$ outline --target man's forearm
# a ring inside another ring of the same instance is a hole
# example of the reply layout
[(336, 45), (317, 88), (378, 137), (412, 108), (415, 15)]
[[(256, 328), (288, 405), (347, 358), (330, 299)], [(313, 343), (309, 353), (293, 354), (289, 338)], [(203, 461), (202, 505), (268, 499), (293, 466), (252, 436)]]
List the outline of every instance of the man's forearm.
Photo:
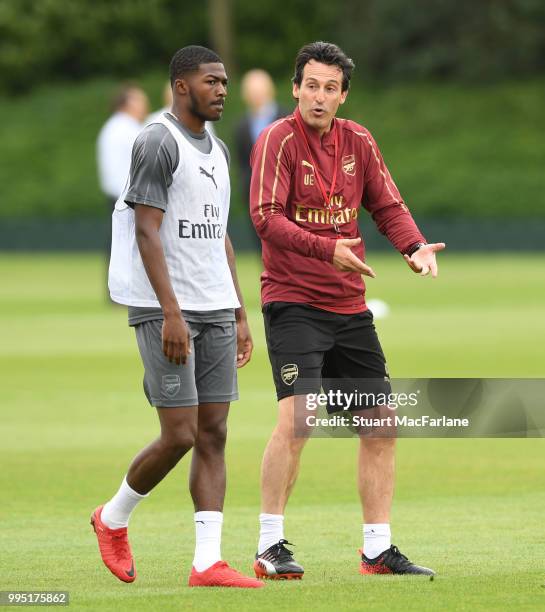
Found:
[(139, 250), (149, 280), (160, 304), (164, 315), (166, 317), (180, 312), (180, 307), (172, 287), (161, 241), (158, 231), (153, 230), (149, 231), (141, 230), (137, 230), (136, 237)]
[(235, 310), (236, 317), (237, 321), (246, 318), (246, 316), (243, 299), (238, 280), (236, 269), (236, 262), (234, 250), (232, 244), (228, 235), (226, 233), (225, 241), (225, 245), (227, 260), (238, 300), (241, 306)]
[(425, 238), (419, 229), (411, 214), (406, 209), (402, 209), (397, 203), (375, 210), (371, 210), (372, 217), (376, 224), (379, 231), (388, 238), (391, 243), (399, 252), (404, 253), (413, 245), (420, 242), (426, 242)]
[(318, 236), (299, 226), (284, 215), (276, 213), (262, 217), (258, 214), (253, 215), (254, 226), (260, 238), (269, 242), (279, 249), (289, 250), (304, 256), (332, 262), (337, 239)]

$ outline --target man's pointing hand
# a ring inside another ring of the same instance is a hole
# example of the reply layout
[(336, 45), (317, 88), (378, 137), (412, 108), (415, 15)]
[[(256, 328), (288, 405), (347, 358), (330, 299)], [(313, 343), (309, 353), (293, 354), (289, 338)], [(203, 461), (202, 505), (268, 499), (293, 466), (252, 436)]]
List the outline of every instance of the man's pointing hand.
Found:
[(361, 238), (357, 238), (355, 239), (341, 239), (337, 240), (333, 258), (333, 264), (335, 268), (341, 271), (355, 272), (375, 278), (375, 274), (371, 267), (367, 265), (350, 250), (361, 242)]

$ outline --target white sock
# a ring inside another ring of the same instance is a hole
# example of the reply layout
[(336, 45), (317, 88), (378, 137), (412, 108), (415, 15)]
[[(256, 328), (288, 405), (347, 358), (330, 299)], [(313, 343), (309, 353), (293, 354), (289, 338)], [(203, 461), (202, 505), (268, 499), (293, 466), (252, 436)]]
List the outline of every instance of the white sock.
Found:
[(374, 559), (391, 546), (391, 536), (390, 525), (386, 523), (387, 524), (363, 524), (363, 552), (368, 559)]
[(260, 525), (260, 534), (258, 546), (258, 554), (262, 553), (271, 546), (279, 542), (279, 540), (284, 539), (284, 533), (283, 526), (284, 516), (282, 515), (262, 513), (259, 515)]
[(138, 493), (129, 486), (125, 477), (118, 491), (111, 500), (104, 505), (101, 515), (101, 519), (104, 524), (111, 529), (115, 529), (127, 527), (130, 515), (133, 510), (141, 500), (149, 496), (149, 493), (144, 495)]
[(223, 518), (223, 513), (214, 511), (198, 511), (194, 515), (196, 534), (196, 540), (195, 553), (193, 565), (197, 572), (201, 572), (205, 570), (221, 559), (221, 537)]

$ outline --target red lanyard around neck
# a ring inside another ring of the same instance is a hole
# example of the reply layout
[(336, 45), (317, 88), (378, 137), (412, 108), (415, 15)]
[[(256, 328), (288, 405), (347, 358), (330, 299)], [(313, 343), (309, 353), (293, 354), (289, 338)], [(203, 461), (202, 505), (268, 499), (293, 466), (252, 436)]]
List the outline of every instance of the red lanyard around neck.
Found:
[(334, 169), (329, 194), (326, 190), (317, 165), (312, 154), (308, 140), (299, 113), (295, 113), (295, 120), (300, 130), (312, 165), (313, 165), (314, 171), (319, 187), (324, 198), (324, 205), (331, 210), (331, 199), (334, 194), (337, 176), (338, 156), (338, 130), (335, 128), (334, 141)]

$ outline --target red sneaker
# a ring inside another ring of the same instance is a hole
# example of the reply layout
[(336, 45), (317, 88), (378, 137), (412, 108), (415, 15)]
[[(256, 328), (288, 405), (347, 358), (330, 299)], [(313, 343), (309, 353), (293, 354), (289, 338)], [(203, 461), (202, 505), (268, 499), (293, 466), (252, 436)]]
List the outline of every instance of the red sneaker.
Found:
[(136, 572), (127, 533), (127, 528), (113, 529), (108, 528), (101, 520), (101, 514), (103, 507), (101, 504), (93, 513), (90, 522), (96, 534), (99, 548), (102, 559), (107, 568), (120, 580), (131, 584), (136, 578)]
[(202, 572), (197, 572), (193, 566), (187, 585), (195, 587), (199, 586), (224, 587), (255, 588), (260, 588), (264, 586), (262, 582), (256, 579), (245, 576), (229, 566), (225, 561), (219, 561)]

